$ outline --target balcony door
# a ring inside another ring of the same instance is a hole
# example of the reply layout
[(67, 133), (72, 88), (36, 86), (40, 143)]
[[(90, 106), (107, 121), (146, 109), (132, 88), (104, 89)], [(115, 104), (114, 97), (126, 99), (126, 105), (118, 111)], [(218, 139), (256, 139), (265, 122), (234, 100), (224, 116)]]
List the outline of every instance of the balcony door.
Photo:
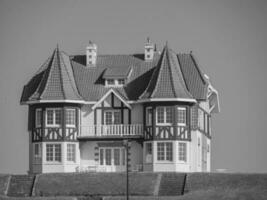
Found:
[(107, 110), (105, 111), (104, 112), (104, 121), (103, 134), (112, 136), (113, 135), (118, 135), (121, 130), (121, 128), (120, 124), (122, 124), (121, 111), (119, 110)]

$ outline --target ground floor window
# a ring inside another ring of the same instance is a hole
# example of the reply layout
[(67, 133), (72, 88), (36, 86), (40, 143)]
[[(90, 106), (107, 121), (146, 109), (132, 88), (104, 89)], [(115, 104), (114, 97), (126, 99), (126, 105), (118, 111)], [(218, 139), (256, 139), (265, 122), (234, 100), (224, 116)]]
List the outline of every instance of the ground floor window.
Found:
[(76, 160), (76, 144), (67, 144), (67, 161), (70, 161), (75, 162)]
[(107, 147), (105, 148), (100, 148), (99, 151), (99, 155), (100, 165), (104, 165), (109, 166), (113, 165), (118, 166), (125, 165), (126, 156), (125, 153), (126, 152), (124, 148), (118, 147)]
[(187, 162), (187, 144), (183, 142), (184, 143), (180, 142), (179, 141), (178, 154), (178, 160), (183, 162)]
[(152, 163), (152, 143), (146, 143), (145, 146), (145, 155), (146, 163)]
[(61, 144), (46, 144), (46, 160), (47, 162), (51, 162), (55, 161), (57, 162), (61, 162)]
[(160, 161), (173, 161), (173, 143), (171, 142), (158, 142), (157, 145), (157, 160)]

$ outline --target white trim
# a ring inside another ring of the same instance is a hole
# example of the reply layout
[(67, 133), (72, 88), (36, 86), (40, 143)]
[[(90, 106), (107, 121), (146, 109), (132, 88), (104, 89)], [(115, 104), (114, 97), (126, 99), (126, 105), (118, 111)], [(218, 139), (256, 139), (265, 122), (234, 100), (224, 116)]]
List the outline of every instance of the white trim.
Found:
[(194, 99), (184, 98), (151, 98), (153, 99), (149, 99), (137, 100), (136, 103), (151, 102), (160, 101), (158, 102), (167, 101), (175, 101), (188, 102), (192, 102), (194, 103), (198, 102)]
[(96, 102), (94, 101), (75, 100), (33, 100), (35, 101), (31, 101), (21, 102), (21, 105), (38, 104), (36, 103), (71, 103), (86, 104), (93, 104)]
[(104, 94), (100, 100), (96, 102), (94, 106), (92, 108), (93, 110), (103, 101), (112, 93), (118, 98), (119, 98), (120, 101), (124, 103), (127, 107), (131, 109), (131, 106), (126, 102), (128, 101), (126, 101), (116, 92), (112, 89), (111, 89), (106, 93)]

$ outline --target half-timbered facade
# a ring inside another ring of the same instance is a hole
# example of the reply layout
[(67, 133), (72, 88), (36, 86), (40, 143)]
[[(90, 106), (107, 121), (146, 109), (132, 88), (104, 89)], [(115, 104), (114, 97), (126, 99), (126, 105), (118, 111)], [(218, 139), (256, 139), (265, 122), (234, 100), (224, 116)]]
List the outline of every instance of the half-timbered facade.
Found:
[(201, 71), (192, 53), (186, 54), (177, 54), (166, 45), (160, 53), (156, 51), (153, 44), (148, 40), (145, 46), (145, 54), (123, 55), (98, 55), (97, 46), (91, 42), (87, 46), (85, 55), (76, 55), (70, 56), (56, 48), (53, 53), (24, 87), (21, 99), (21, 104), (28, 105), (29, 157), (29, 173), (67, 172), (84, 171), (109, 172), (124, 171), (126, 167), (126, 150), (124, 144), (125, 139), (130, 142), (129, 153), (129, 166), (132, 171), (179, 171), (183, 172), (210, 171), (211, 141), (211, 114), (219, 112), (218, 93), (211, 84), (208, 76)]

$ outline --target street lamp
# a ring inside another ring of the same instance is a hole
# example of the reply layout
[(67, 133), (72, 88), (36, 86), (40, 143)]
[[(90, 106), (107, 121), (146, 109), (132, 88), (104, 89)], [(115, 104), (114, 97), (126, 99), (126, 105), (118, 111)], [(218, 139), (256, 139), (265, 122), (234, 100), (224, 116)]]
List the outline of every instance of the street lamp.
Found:
[(129, 200), (129, 167), (128, 169), (129, 165), (128, 162), (129, 162), (128, 158), (128, 154), (129, 148), (131, 144), (128, 139), (124, 139), (126, 140), (123, 140), (123, 145), (126, 149), (126, 200)]

